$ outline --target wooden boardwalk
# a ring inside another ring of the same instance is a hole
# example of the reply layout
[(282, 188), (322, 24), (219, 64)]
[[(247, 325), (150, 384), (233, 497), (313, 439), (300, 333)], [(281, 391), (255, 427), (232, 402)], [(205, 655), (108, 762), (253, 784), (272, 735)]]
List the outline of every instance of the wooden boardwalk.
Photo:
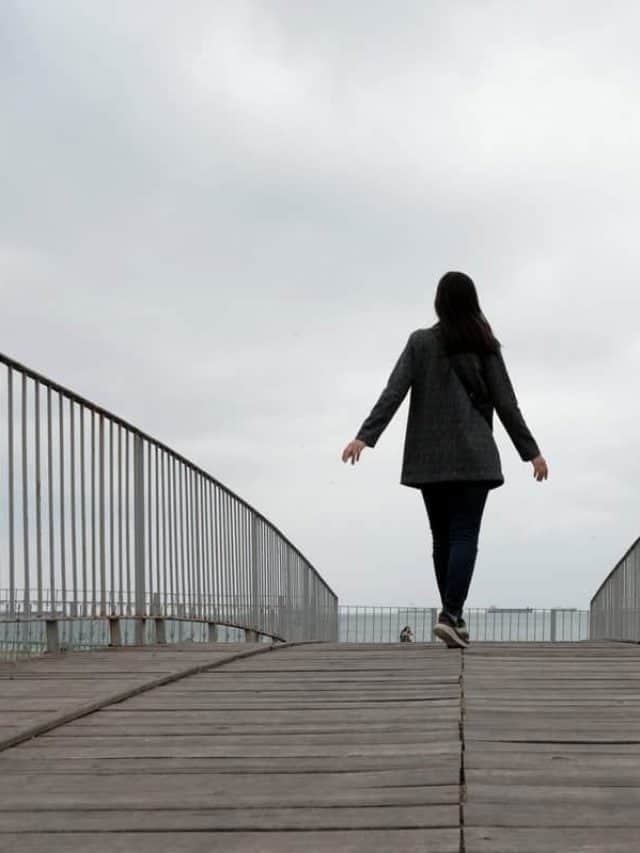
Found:
[(580, 644), (477, 644), (464, 653), (433, 645), (301, 644), (271, 648), (263, 645), (189, 645), (70, 654), (0, 667), (0, 851), (84, 853), (294, 853), (430, 853), (630, 853), (640, 848), (640, 646), (584, 642)]

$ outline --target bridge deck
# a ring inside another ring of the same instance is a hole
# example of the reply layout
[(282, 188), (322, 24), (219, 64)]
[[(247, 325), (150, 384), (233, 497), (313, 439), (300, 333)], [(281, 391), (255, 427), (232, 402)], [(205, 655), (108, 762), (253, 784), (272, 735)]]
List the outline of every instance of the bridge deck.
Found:
[[(619, 853), (637, 850), (640, 799), (640, 647), (626, 644), (478, 644), (463, 654), (433, 645), (351, 645), (316, 644), (280, 647), (219, 645), (116, 650), (63, 656), (1, 667), (0, 768), (0, 851), (30, 851), (172, 853), (247, 853), (337, 852), (468, 853)], [(30, 730), (40, 736), (14, 744)], [(104, 707), (89, 714), (97, 699)]]

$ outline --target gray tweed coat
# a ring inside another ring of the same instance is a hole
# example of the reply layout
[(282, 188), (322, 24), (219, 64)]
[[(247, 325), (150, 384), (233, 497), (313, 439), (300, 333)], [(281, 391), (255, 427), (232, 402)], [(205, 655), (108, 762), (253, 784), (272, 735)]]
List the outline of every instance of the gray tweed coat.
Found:
[[(355, 437), (373, 448), (410, 389), (411, 393), (400, 483), (417, 488), (426, 483), (465, 481), (485, 481), (491, 489), (504, 483), (499, 454), (492, 434), (492, 415), (495, 410), (523, 461), (529, 461), (539, 455), (539, 449), (523, 418), (501, 353), (480, 357), (472, 352), (456, 355), (458, 373), (444, 351), (438, 324), (432, 327), (413, 331), (390, 376), (386, 386)], [(480, 408), (471, 401), (469, 389), (473, 395)]]

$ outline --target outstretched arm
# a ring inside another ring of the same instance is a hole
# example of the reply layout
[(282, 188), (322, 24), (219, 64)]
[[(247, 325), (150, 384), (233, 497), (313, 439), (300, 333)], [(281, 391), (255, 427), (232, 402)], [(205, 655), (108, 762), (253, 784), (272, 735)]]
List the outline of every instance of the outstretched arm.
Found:
[(505, 364), (502, 355), (498, 352), (487, 357), (485, 364), (485, 375), (491, 398), (499, 418), (508, 433), (522, 460), (532, 462), (534, 469), (534, 477), (539, 481), (547, 479), (548, 473), (546, 463), (540, 452), (539, 448), (523, 417)]
[(364, 446), (374, 447), (382, 433), (404, 399), (411, 385), (413, 378), (413, 361), (412, 336), (410, 336), (391, 373), (385, 387), (368, 416), (363, 423), (354, 440), (348, 444), (343, 453), (342, 458), (345, 462), (349, 459), (357, 461)]

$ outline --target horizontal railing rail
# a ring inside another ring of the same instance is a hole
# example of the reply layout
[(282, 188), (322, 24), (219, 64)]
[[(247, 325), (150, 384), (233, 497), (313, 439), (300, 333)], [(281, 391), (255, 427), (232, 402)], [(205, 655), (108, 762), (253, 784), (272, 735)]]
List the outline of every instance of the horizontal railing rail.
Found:
[(136, 642), (147, 636), (144, 620), (173, 619), (232, 626), (280, 640), (334, 640), (337, 634), (337, 597), (315, 568), (274, 524), (222, 483), (177, 452), (102, 407), (0, 353), (0, 586), (0, 623), (84, 619), (134, 619)]
[(640, 642), (640, 537), (631, 546), (609, 573), (592, 598), (590, 609), (591, 638)]
[[(464, 615), (472, 640), (499, 642), (543, 642), (580, 641), (589, 639), (589, 611), (569, 608), (538, 609), (532, 608), (518, 608), (508, 609), (494, 608), (482, 609), (465, 609)], [(338, 637), (340, 642), (398, 642), (402, 629), (409, 626), (414, 642), (435, 642), (433, 631), (439, 612), (438, 608), (367, 606), (341, 605), (338, 610)]]
[[(47, 651), (88, 650), (114, 645), (133, 645), (140, 642), (137, 619), (124, 617), (117, 620), (117, 636), (114, 636), (114, 623), (111, 619), (78, 617), (55, 621), (56, 633), (51, 637), (51, 622), (40, 619), (17, 619), (13, 621), (0, 621), (0, 657), (6, 659), (37, 655)], [(268, 641), (276, 639), (267, 634), (255, 634), (241, 626), (214, 624), (187, 619), (173, 619), (159, 620), (145, 619), (142, 640), (143, 644), (199, 642), (239, 642), (246, 639)]]

